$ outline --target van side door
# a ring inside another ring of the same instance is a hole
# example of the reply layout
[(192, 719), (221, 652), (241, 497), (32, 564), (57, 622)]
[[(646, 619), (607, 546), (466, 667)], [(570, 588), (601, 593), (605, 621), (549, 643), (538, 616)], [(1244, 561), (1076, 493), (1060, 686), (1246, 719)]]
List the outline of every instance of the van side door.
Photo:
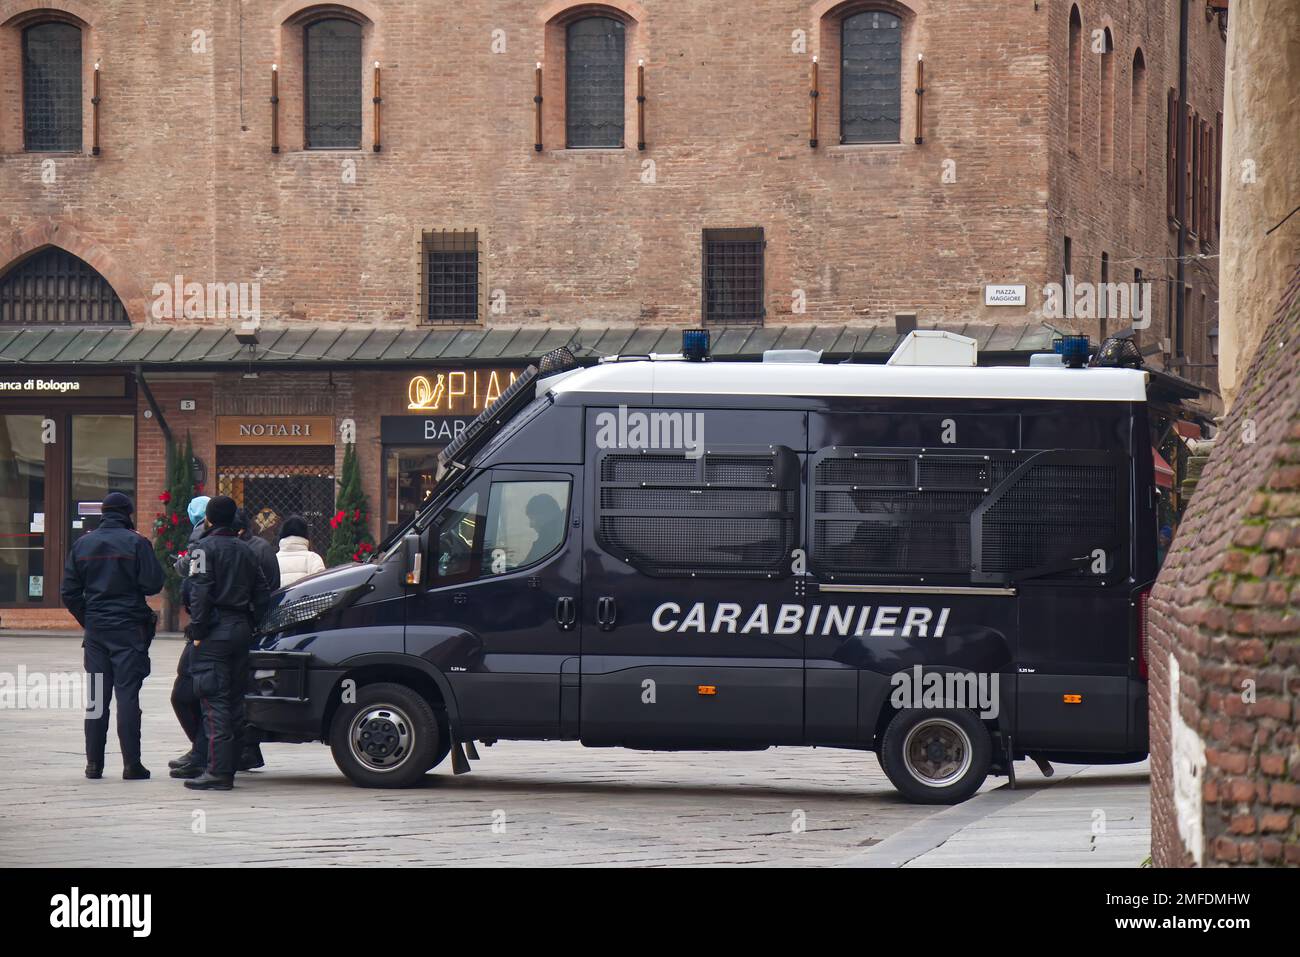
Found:
[(580, 648), (581, 544), (578, 518), (582, 479), (580, 470), (546, 465), (545, 471), (524, 466), (495, 469), (477, 478), (451, 500), (428, 529), (425, 580), (413, 596), (407, 623), (407, 652), (424, 656), (447, 677), (456, 698), (464, 737), (545, 738), (561, 737), (561, 677), (569, 660), (575, 668)]
[[(803, 601), (789, 567), (799, 537), (800, 454), (785, 445), (738, 445), (709, 441), (696, 455), (664, 448), (608, 448), (589, 442), (586, 458), (590, 509), (585, 538), (584, 623), (581, 673), (581, 738), (584, 743), (683, 748), (761, 746), (801, 742), (803, 731), (803, 649), (795, 618), (803, 615)], [(712, 431), (720, 440), (735, 439), (740, 430), (718, 423)], [(803, 417), (789, 412), (792, 431), (802, 443)], [(601, 434), (594, 417), (602, 410), (588, 409), (588, 436)], [(640, 410), (621, 410), (629, 419)], [(788, 620), (777, 626), (783, 608)]]

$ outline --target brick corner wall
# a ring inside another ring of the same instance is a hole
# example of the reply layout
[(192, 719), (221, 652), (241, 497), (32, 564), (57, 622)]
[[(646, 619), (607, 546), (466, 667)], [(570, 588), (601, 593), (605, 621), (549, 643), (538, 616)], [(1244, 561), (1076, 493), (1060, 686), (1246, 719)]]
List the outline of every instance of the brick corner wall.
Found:
[(1297, 736), (1300, 690), (1300, 272), (1277, 311), (1217, 437), (1216, 445), (1154, 590), (1149, 611), (1151, 698), (1152, 848), (1156, 867), (1300, 865), (1300, 740)]

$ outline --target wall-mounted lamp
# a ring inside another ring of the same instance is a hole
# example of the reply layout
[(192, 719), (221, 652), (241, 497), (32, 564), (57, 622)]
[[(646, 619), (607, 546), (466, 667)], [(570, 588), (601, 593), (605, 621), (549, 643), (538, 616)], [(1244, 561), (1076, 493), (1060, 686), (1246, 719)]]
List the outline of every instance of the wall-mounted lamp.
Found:
[(94, 65), (92, 95), (92, 155), (97, 156), (101, 154), (99, 139), (99, 106), (101, 101), (100, 92), (100, 82), (101, 62), (97, 59)]
[(535, 67), (535, 93), (534, 97), (535, 109), (535, 142), (534, 147), (536, 152), (541, 152), (543, 148), (542, 133), (542, 85), (543, 81), (542, 74), (542, 63), (538, 60)]
[(374, 90), (373, 102), (374, 106), (374, 135), (373, 152), (380, 152), (382, 148), (381, 143), (381, 132), (382, 128), (381, 115), (382, 105), (380, 60), (375, 60), (373, 64)]
[(645, 150), (646, 146), (646, 60), (637, 60), (637, 150)]
[(236, 340), (242, 345), (253, 347), (260, 342), (259, 331), (260, 324), (256, 321), (249, 321), (241, 324), (235, 331)]
[(279, 150), (278, 98), (278, 65), (274, 63), (271, 66), (271, 91), (270, 102), (272, 106), (272, 117), (271, 150), (273, 154), (278, 154)]
[(810, 112), (810, 127), (809, 146), (814, 149), (818, 147), (819, 137), (819, 112), (818, 108), (819, 92), (819, 72), (818, 57), (813, 55), (810, 70), (810, 90), (809, 94), (810, 100), (809, 108)]
[(920, 145), (924, 143), (923, 130), (924, 100), (925, 87), (924, 78), (924, 63), (923, 54), (918, 53), (917, 58), (916, 111), (915, 136), (914, 138), (915, 144)]

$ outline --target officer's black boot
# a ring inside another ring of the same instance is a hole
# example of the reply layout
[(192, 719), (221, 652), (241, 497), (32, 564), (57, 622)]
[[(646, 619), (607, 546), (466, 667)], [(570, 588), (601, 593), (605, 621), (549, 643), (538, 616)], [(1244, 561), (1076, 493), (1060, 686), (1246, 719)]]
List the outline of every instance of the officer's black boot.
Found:
[(196, 762), (191, 764), (184, 765), (171, 769), (169, 772), (170, 777), (178, 779), (197, 779), (205, 773), (205, 767), (200, 763)]
[(238, 768), (239, 771), (248, 771), (264, 767), (265, 763), (259, 745), (255, 743), (247, 746), (241, 751)]
[(197, 764), (201, 763), (200, 759), (193, 749), (176, 758), (169, 760), (168, 765), (169, 769), (175, 769), (184, 767), (188, 765)]
[(88, 761), (85, 770), (85, 777), (89, 779), (98, 779), (102, 778), (102, 773), (103, 769), (102, 762), (97, 763), (93, 761)]
[(187, 780), (183, 783), (186, 788), (198, 790), (231, 790), (233, 786), (233, 776), (214, 775), (204, 771), (200, 776), (192, 780)]
[(125, 764), (123, 772), (123, 780), (145, 780), (151, 777), (150, 771), (139, 761), (137, 761)]

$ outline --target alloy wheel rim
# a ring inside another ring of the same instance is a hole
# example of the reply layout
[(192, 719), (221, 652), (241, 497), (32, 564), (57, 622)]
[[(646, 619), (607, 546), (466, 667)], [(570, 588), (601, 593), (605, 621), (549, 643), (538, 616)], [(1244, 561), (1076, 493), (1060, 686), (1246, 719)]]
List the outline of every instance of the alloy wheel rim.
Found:
[(928, 787), (939, 788), (949, 786), (962, 778), (970, 769), (973, 758), (971, 741), (965, 730), (949, 719), (936, 717), (921, 721), (908, 732), (903, 745), (904, 762), (910, 775), (920, 783)]

